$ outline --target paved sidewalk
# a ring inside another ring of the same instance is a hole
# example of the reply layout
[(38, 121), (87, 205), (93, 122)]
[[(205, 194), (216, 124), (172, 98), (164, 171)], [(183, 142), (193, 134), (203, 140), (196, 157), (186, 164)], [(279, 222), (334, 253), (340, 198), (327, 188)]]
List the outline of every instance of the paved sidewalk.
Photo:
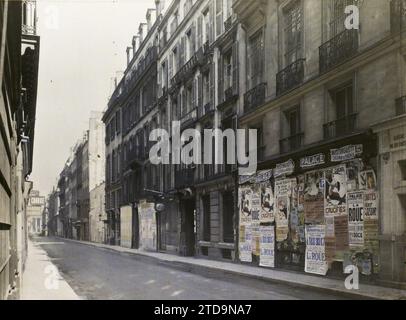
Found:
[(67, 239), (60, 240), (77, 242), (86, 245), (114, 251), (125, 254), (137, 255), (151, 259), (158, 263), (165, 264), (172, 266), (185, 268), (190, 271), (201, 272), (220, 272), (253, 278), (275, 283), (279, 283), (295, 287), (307, 288), (313, 290), (338, 294), (350, 298), (396, 300), (406, 300), (406, 290), (402, 290), (366, 284), (360, 284), (359, 290), (347, 290), (344, 285), (344, 281), (293, 272), (262, 268), (233, 263), (186, 257), (182, 257), (169, 254), (153, 252), (146, 252), (139, 250), (101, 244), (85, 242)]
[[(28, 255), (25, 270), (23, 274), (23, 282), (21, 290), (21, 300), (79, 300), (78, 296), (64, 279), (60, 275), (55, 266), (47, 255), (45, 251), (30, 241), (28, 243)], [(47, 289), (50, 285), (52, 289)]]

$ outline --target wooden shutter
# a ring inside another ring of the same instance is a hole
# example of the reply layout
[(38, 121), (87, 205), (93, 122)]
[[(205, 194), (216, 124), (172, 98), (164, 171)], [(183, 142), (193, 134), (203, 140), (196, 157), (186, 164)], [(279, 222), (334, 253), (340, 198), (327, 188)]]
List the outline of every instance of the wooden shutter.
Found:
[(209, 43), (211, 44), (214, 40), (214, 35), (215, 30), (214, 26), (215, 20), (214, 14), (215, 16), (214, 7), (214, 1), (215, 0), (211, 1), (209, 9)]
[(218, 60), (218, 104), (222, 103), (223, 102), (224, 90), (223, 80), (224, 74), (223, 76), (224, 71), (223, 64), (223, 59), (221, 55)]
[(233, 93), (234, 95), (238, 95), (239, 93), (239, 59), (238, 50), (239, 48), (237, 40), (233, 45), (232, 50), (232, 69), (233, 67), (232, 76), (232, 83)]
[(198, 89), (198, 107), (202, 107), (203, 105), (203, 80), (202, 75), (201, 73), (198, 77), (198, 85), (197, 83)]
[(223, 26), (223, 0), (215, 0), (216, 2), (216, 37), (220, 36), (222, 34)]
[(210, 97), (211, 103), (214, 108), (215, 104), (215, 64), (213, 63), (211, 64), (210, 73)]
[(203, 17), (201, 14), (198, 18), (197, 35), (197, 48), (200, 49), (203, 45)]

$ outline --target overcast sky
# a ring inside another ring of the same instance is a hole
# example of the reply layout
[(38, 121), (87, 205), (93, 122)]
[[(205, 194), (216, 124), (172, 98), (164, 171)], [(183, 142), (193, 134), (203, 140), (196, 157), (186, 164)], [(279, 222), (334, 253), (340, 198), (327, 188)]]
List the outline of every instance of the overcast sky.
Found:
[(70, 148), (81, 138), (88, 127), (88, 119), (92, 110), (101, 111), (105, 110), (109, 96), (113, 89), (113, 78), (117, 71), (124, 71), (126, 62), (126, 47), (131, 45), (132, 36), (136, 34), (140, 22), (145, 22), (147, 9), (155, 7), (154, 0), (38, 0), (38, 33), (41, 39), (39, 81), (37, 107), (33, 173), (30, 178), (34, 183), (34, 187), (44, 195), (51, 191), (70, 153)]

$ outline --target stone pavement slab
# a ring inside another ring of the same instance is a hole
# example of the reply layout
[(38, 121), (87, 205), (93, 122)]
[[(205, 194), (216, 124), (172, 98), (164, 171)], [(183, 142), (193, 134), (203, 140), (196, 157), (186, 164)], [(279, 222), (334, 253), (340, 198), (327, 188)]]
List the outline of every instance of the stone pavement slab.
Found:
[(25, 270), (23, 274), (23, 281), (21, 291), (21, 300), (80, 300), (78, 296), (58, 272), (56, 267), (43, 249), (29, 241), (28, 244), (28, 255)]
[(248, 277), (270, 282), (277, 283), (314, 290), (339, 294), (349, 298), (391, 300), (406, 300), (406, 290), (395, 289), (391, 288), (368, 284), (359, 284), (359, 290), (347, 290), (343, 280), (339, 280), (294, 272), (263, 268), (227, 262), (209, 260), (190, 257), (183, 257), (170, 254), (155, 252), (147, 252), (136, 249), (129, 249), (121, 247), (66, 239), (60, 239), (64, 241), (72, 241), (91, 246), (114, 251), (121, 253), (141, 256), (153, 259), (160, 263), (166, 263), (169, 265), (183, 267), (192, 271), (208, 271), (221, 272)]

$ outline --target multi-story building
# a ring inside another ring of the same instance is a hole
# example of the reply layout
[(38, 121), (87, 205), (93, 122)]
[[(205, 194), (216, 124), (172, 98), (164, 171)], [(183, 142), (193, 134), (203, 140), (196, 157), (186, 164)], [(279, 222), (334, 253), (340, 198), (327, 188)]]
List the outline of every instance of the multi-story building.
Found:
[(58, 189), (54, 188), (47, 198), (48, 225), (48, 235), (50, 236), (54, 236), (63, 237), (63, 233), (61, 217), (60, 212), (61, 208), (60, 203), (60, 195)]
[(6, 0), (0, 2), (0, 81), (1, 85), (0, 114), (0, 181), (0, 201), (1, 205), (0, 218), (0, 300), (18, 296), (18, 289), (20, 285), (22, 271), (26, 254), (26, 229), (25, 218), (27, 201), (31, 186), (28, 178), (32, 170), (32, 161), (33, 153), (39, 54), (39, 38), (36, 34), (36, 20), (35, 1), (11, 1)]
[(29, 195), (28, 201), (27, 212), (27, 218), (28, 234), (33, 235), (43, 235), (45, 228), (45, 223), (43, 214), (45, 209), (45, 197), (40, 195), (40, 191), (32, 190)]
[[(241, 70), (240, 90), (244, 97), (239, 106), (239, 127), (258, 129), (259, 157), (259, 169), (273, 169), (277, 179), (285, 178), (299, 185), (299, 198), (302, 186), (311, 185), (311, 177), (318, 176), (321, 199), (313, 203), (320, 208), (310, 207), (310, 195), (305, 190), (304, 207), (290, 194), (290, 210), (299, 219), (289, 220), (289, 233), (286, 237), (276, 222), (276, 250), (275, 255), (276, 265), (304, 269), (306, 246), (303, 229), (318, 219), (310, 215), (320, 213), (320, 225), (327, 225), (329, 270), (342, 269), (349, 257), (363, 261), (365, 267), (364, 274), (377, 273), (381, 279), (402, 281), (406, 279), (404, 238), (406, 233), (403, 178), (405, 160), (404, 133), (406, 123), (405, 112), (405, 76), (404, 31), (406, 26), (405, 1), (299, 0), (274, 1), (234, 0), (233, 8), (242, 26), (246, 47), (239, 56), (239, 61), (246, 67)], [(340, 205), (344, 213), (351, 209), (353, 193), (367, 188), (375, 199), (379, 193), (379, 218), (360, 227), (356, 233), (351, 233), (352, 221), (348, 222), (349, 230), (343, 237), (329, 227), (339, 227)], [(345, 8), (355, 4), (359, 10), (360, 28), (346, 28), (347, 15)], [(275, 208), (284, 204), (275, 198)], [(360, 253), (368, 251), (367, 258)], [(333, 189), (337, 182), (342, 186)], [(304, 220), (299, 218), (303, 212)]]
[(107, 241), (106, 233), (107, 227), (107, 215), (105, 209), (105, 184), (103, 183), (90, 191), (90, 210), (89, 217), (90, 239), (91, 242), (100, 243), (106, 243)]

